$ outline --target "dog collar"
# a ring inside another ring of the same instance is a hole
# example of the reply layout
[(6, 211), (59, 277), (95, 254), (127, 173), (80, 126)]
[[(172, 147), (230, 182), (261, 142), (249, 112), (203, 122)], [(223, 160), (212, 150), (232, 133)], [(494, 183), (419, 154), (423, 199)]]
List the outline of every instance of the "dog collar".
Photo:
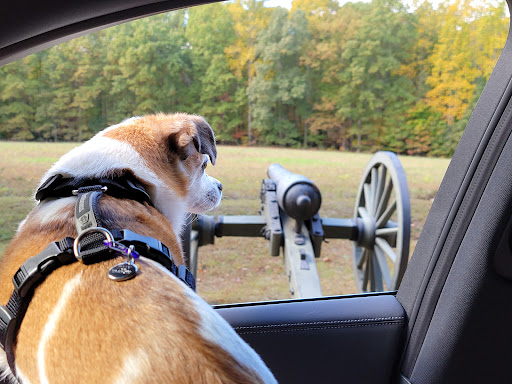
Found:
[(143, 203), (145, 202), (152, 206), (154, 206), (150, 197), (143, 185), (130, 173), (127, 173), (122, 176), (111, 178), (88, 178), (64, 177), (61, 173), (50, 177), (37, 189), (35, 197), (37, 201), (41, 201), (50, 198), (58, 198), (76, 195), (79, 188), (88, 187), (99, 185), (106, 187), (109, 195), (119, 198), (134, 200)]

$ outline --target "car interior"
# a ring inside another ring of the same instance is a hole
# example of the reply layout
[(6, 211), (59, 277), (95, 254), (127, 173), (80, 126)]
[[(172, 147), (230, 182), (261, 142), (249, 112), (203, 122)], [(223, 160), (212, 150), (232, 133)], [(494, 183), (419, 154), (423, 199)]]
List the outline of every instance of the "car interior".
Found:
[[(512, 381), (512, 347), (512, 307), (507, 304), (507, 297), (512, 296), (512, 138), (512, 42), (510, 36), (472, 114), (438, 191), (398, 291), (315, 298), (219, 305), (214, 307), (260, 355), (281, 383), (398, 383), (402, 384), (453, 383), (507, 383)], [(0, 66), (62, 42), (111, 26), (162, 12), (207, 3), (194, 0), (130, 0), (46, 1), (27, 0), (0, 4)]]

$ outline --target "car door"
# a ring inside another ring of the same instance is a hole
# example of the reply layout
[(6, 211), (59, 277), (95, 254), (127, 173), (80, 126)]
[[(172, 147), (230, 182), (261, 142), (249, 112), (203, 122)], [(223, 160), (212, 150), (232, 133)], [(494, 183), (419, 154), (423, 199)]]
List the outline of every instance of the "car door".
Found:
[(407, 327), (400, 370), (402, 383), (481, 383), (485, 382), (502, 383), (512, 381), (512, 374), (509, 364), (512, 354), (510, 347), (512, 311), (506, 300), (512, 289), (511, 281), (510, 222), (512, 210), (511, 147), (511, 98), (512, 91), (511, 44), (510, 33), (505, 47), (470, 119), (441, 185), (397, 296), (407, 315)]
[[(512, 310), (507, 301), (512, 291), (512, 256), (510, 248), (510, 213), (512, 209), (512, 144), (510, 140), (512, 106), (509, 101), (512, 91), (511, 44), (509, 40), (471, 118), (436, 197), (417, 246), (398, 292), (337, 297), (217, 306), (217, 310), (260, 354), (281, 383), (373, 383), (510, 382), (512, 374), (508, 364), (511, 360)], [(84, 2), (37, 1), (0, 4), (0, 14), (9, 15), (0, 26), (0, 64), (4, 64), (62, 41), (99, 29), (132, 19), (199, 3), (195, 1), (118, 0), (92, 1)]]
[[(301, 332), (310, 335), (302, 327), (311, 323), (310, 314), (321, 313), (316, 307), (322, 300), (308, 301), (292, 321), (288, 318), (293, 312), (281, 305), (287, 324), (271, 319), (272, 305), (258, 304), (260, 312), (270, 316), (257, 325), (260, 313), (255, 313), (255, 306), (218, 308), (245, 339), (268, 357), (267, 362), (285, 382), (315, 382), (315, 375), (319, 381), (334, 382), (466, 383), (511, 382), (512, 374), (508, 364), (512, 357), (510, 345), (512, 310), (506, 302), (512, 288), (511, 220), (512, 206), (512, 150), (510, 136), (512, 125), (512, 92), (511, 43), (509, 39), (467, 126), (440, 187), (398, 292), (384, 303), (385, 296), (347, 297), (331, 300), (328, 320), (320, 322), (322, 327), (328, 322), (340, 323), (352, 316), (349, 329), (341, 335), (331, 329), (326, 346), (321, 335), (302, 338)], [(389, 321), (405, 324), (402, 335), (394, 335), (393, 342), (398, 343), (398, 353), (387, 349), (393, 344), (382, 336), (390, 330)], [(373, 331), (360, 335), (359, 325), (364, 326), (371, 317)], [(334, 354), (329, 347), (349, 349), (348, 357)], [(365, 309), (358, 318), (356, 308), (349, 305), (352, 300)], [(314, 353), (323, 349), (328, 351), (318, 363)], [(301, 356), (309, 356), (304, 360), (315, 365), (297, 364)], [(285, 338), (278, 331), (291, 332), (295, 335)], [(396, 304), (403, 307), (392, 313), (391, 307)], [(352, 336), (359, 340), (353, 345), (349, 342)], [(387, 365), (385, 370), (379, 370), (380, 363)], [(372, 369), (379, 374), (367, 376)], [(386, 356), (371, 354), (384, 351)], [(287, 328), (296, 326), (299, 332)]]

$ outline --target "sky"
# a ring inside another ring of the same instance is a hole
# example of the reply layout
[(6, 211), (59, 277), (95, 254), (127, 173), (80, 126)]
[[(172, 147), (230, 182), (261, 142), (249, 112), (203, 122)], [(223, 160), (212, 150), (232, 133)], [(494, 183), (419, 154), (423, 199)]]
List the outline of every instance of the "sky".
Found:
[[(268, 7), (273, 7), (280, 6), (284, 8), (291, 9), (292, 0), (266, 0), (265, 2), (265, 6)], [(354, 2), (369, 2), (372, 0), (338, 0), (339, 4), (344, 4), (351, 1)], [(441, 0), (434, 0), (434, 4), (439, 1)], [(407, 0), (403, 3), (407, 4), (408, 2)]]
[(291, 6), (292, 0), (268, 0), (265, 2), (265, 6), (268, 7), (273, 7), (280, 6), (284, 8), (291, 9)]
[[(292, 0), (266, 0), (265, 5), (265, 6), (269, 7), (273, 7), (280, 6), (291, 10), (291, 6)], [(372, 0), (338, 0), (340, 4), (344, 4), (350, 1), (355, 2), (369, 2)], [(435, 8), (437, 8), (437, 5), (444, 1), (442, 0), (433, 0), (432, 2)], [(412, 0), (405, 0), (403, 4), (407, 4), (412, 5)], [(485, 1), (478, 0), (474, 0), (477, 5), (480, 2), (484, 3), (485, 2), (490, 0), (483, 0)], [(444, 0), (445, 1), (449, 2), (450, 1)]]
[[(273, 7), (280, 6), (284, 8), (291, 9), (291, 6), (292, 0), (266, 0), (265, 5), (267, 7)], [(348, 0), (342, 1), (344, 0), (339, 0), (340, 4), (343, 4), (350, 1), (357, 2), (357, 1), (366, 2), (370, 2), (370, 0)]]

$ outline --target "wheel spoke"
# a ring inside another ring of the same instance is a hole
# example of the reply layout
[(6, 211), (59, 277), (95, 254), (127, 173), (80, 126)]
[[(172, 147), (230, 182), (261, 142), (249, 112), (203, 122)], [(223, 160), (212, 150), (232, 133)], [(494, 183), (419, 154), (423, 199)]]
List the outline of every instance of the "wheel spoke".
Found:
[(388, 204), (393, 188), (393, 184), (390, 176), (386, 181), (378, 206), (375, 212), (375, 217), (380, 217), (386, 208)]
[(364, 274), (363, 283), (362, 285), (363, 291), (368, 291), (368, 284), (370, 277), (370, 273), (372, 254), (373, 253), (372, 251), (368, 251), (367, 257), (367, 261), (364, 270)]
[(363, 248), (363, 251), (359, 260), (357, 264), (357, 268), (360, 269), (362, 269), (367, 257), (368, 250), (365, 248)]
[(382, 163), (379, 168), (378, 179), (379, 183), (378, 184), (375, 200), (374, 209), (373, 213), (374, 217), (377, 217), (377, 211), (380, 204), (381, 198), (382, 200), (384, 188), (386, 184), (387, 169)]
[(389, 228), (382, 228), (376, 229), (376, 236), (379, 237), (383, 237), (388, 235), (397, 234), (399, 229), (398, 227), (393, 227)]
[(397, 260), (397, 256), (390, 245), (383, 239), (381, 238), (376, 238), (375, 241), (375, 248), (380, 248), (390, 259), (394, 264)]
[(378, 170), (374, 166), (371, 171), (371, 197), (372, 205), (370, 210), (369, 208), (369, 214), (374, 216), (374, 212), (376, 208), (377, 202), (376, 198), (378, 185), (379, 181)]
[(396, 199), (393, 199), (393, 201), (388, 207), (384, 213), (378, 219), (376, 224), (376, 228), (381, 228), (386, 225), (388, 221), (396, 209)]
[(375, 251), (377, 261), (382, 275), (388, 289), (392, 289), (391, 286), (392, 282), (390, 273), (388, 265), (385, 256), (381, 250), (379, 250), (381, 249), (377, 247), (373, 250)]
[(378, 262), (375, 257), (372, 257), (372, 269), (371, 286), (371, 290), (372, 292), (383, 291), (384, 287), (379, 265)]
[(365, 185), (364, 183), (363, 189), (365, 200), (365, 207), (366, 207), (368, 212), (372, 212), (373, 202), (372, 198), (370, 185), (366, 183)]
[(369, 260), (370, 280), (370, 287), (369, 291), (373, 293), (376, 289), (375, 285), (376, 281), (375, 280), (376, 276), (375, 263), (373, 255), (373, 251), (372, 254), (372, 256)]
[(366, 211), (365, 207), (359, 207), (358, 210), (358, 212), (363, 220), (367, 220), (369, 219), (369, 215), (367, 209)]

